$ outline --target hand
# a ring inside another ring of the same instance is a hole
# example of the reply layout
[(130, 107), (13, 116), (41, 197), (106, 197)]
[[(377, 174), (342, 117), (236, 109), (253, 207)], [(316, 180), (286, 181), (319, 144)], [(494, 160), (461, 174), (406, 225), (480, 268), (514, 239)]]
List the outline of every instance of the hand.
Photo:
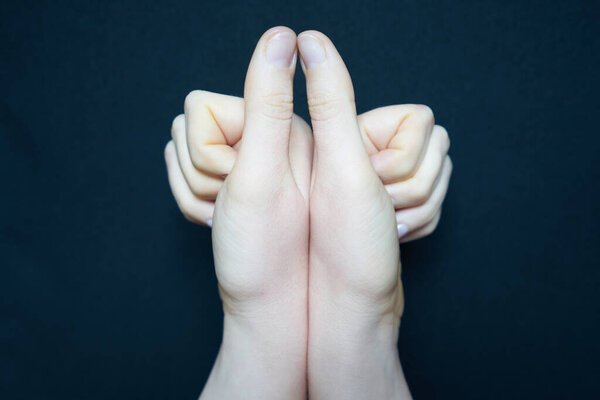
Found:
[(441, 206), (446, 194), (452, 170), (452, 163), (448, 153), (450, 142), (447, 131), (442, 126), (434, 125), (434, 116), (430, 108), (424, 105), (405, 104), (378, 108), (362, 114), (358, 116), (358, 124), (364, 144), (373, 166), (389, 194), (395, 207), (398, 235), (402, 243), (427, 236), (435, 230), (441, 215)]
[[(435, 125), (432, 111), (428, 106), (405, 104), (378, 108), (359, 115), (358, 123), (363, 141), (375, 170), (385, 185), (395, 207), (399, 238), (402, 243), (424, 237), (433, 232), (437, 226), (452, 170), (452, 163), (448, 153), (450, 142), (446, 130), (441, 126)], [(244, 121), (244, 98), (203, 91), (193, 91), (187, 96), (185, 109), (193, 108), (195, 124), (195, 129), (187, 129), (186, 114), (181, 114), (173, 120), (172, 133), (178, 164), (173, 167), (173, 193), (182, 212), (187, 219), (194, 223), (212, 225), (214, 202), (226, 176), (231, 172), (239, 147)], [(300, 117), (294, 114), (290, 143), (290, 160), (293, 170), (306, 168), (305, 163), (310, 161), (313, 153), (312, 132), (308, 124)]]
[[(439, 219), (441, 204), (446, 192), (452, 166), (447, 155), (449, 142), (445, 129), (433, 125), (433, 116), (429, 107), (416, 105), (400, 105), (379, 108), (358, 116), (354, 114), (369, 160), (397, 209), (397, 232), (403, 242), (427, 235), (434, 229)], [(166, 151), (171, 187), (182, 211), (190, 221), (211, 225), (214, 211), (214, 201), (236, 162), (244, 125), (244, 99), (201, 91), (194, 91), (187, 97), (185, 104), (186, 115), (176, 118), (173, 125), (173, 137), (175, 144), (170, 143)], [(310, 129), (304, 121), (294, 114), (289, 142), (289, 162), (293, 177), (299, 182), (309, 177), (312, 152), (312, 141)], [(378, 366), (387, 364), (387, 370), (397, 371), (392, 380), (394, 390), (410, 397), (405, 384), (395, 349), (388, 352), (390, 340), (377, 341), (372, 355), (385, 357), (390, 354), (396, 356), (377, 361)], [(394, 289), (396, 293), (391, 309), (397, 318), (382, 318), (380, 320), (399, 324), (403, 302), (398, 265), (396, 265), (398, 279)], [(311, 105), (311, 118), (318, 121), (320, 112), (313, 109), (330, 108), (335, 110), (337, 100), (313, 96), (318, 100)], [(318, 397), (319, 393), (328, 399), (317, 380), (310, 391)], [(349, 347), (338, 353), (333, 345), (334, 356), (329, 360), (335, 363), (336, 359), (348, 353)], [(365, 324), (359, 323), (353, 327), (382, 336), (373, 329), (365, 329)], [(326, 363), (317, 363), (308, 372), (321, 371)], [(316, 158), (313, 173), (313, 190), (316, 180), (318, 162)], [(397, 335), (397, 326), (392, 331), (394, 348)], [(328, 340), (333, 343), (341, 338), (331, 334)], [(227, 325), (227, 301), (222, 290)], [(340, 313), (338, 321), (343, 321), (350, 314)], [(347, 385), (341, 385), (355, 395), (359, 393)], [(373, 386), (362, 384), (361, 388), (371, 390)], [(320, 340), (316, 339), (313, 347), (319, 347)], [(341, 194), (350, 186), (342, 186)], [(389, 339), (390, 329), (385, 329), (386, 335)], [(348, 77), (349, 87), (352, 93), (352, 85)], [(385, 385), (374, 385), (385, 390)], [(375, 313), (380, 316), (390, 313)], [(376, 377), (385, 375), (370, 374)]]
[[(432, 111), (428, 106), (408, 104), (382, 107), (369, 111), (358, 116), (358, 123), (363, 141), (375, 170), (385, 185), (395, 207), (400, 242), (406, 242), (426, 236), (435, 230), (441, 215), (441, 206), (446, 194), (452, 168), (451, 160), (447, 155), (450, 143), (446, 130), (441, 126), (435, 125)], [(214, 211), (214, 202), (226, 176), (231, 172), (239, 147), (244, 121), (244, 98), (202, 91), (193, 91), (187, 96), (185, 109), (193, 108), (194, 116), (194, 129), (187, 129), (185, 113), (176, 117), (172, 126), (172, 137), (177, 152), (178, 166), (174, 166), (173, 193), (182, 212), (187, 219), (195, 223), (211, 225)], [(293, 169), (306, 168), (303, 164), (312, 157), (312, 130), (302, 118), (294, 114), (290, 143), (290, 160)]]
[[(171, 188), (176, 201), (185, 218), (194, 223), (212, 226), (215, 200), (235, 162), (241, 142), (244, 124), (244, 98), (200, 90), (189, 92), (184, 103), (185, 114), (180, 114), (173, 120), (171, 132), (173, 141), (167, 144), (166, 153), (173, 153), (172, 157), (173, 162), (169, 169)], [(292, 171), (299, 171), (299, 179), (306, 175), (312, 161), (313, 148), (312, 133), (309, 124), (294, 113), (289, 148), (289, 157)]]
[[(298, 36), (298, 43), (302, 67), (306, 77), (307, 95), (315, 142), (315, 158), (313, 162), (310, 202), (309, 315), (308, 377), (310, 397), (316, 399), (410, 398), (410, 394), (404, 380), (396, 348), (398, 329), (403, 308), (403, 295), (400, 277), (398, 236), (394, 209), (388, 193), (372, 165), (361, 136), (352, 83), (344, 63), (332, 42), (320, 32), (308, 31)], [(373, 161), (385, 161), (386, 152)]]
[[(184, 186), (184, 175), (176, 166), (192, 171), (191, 164), (206, 165), (203, 160), (219, 151), (225, 162), (202, 172), (199, 190), (211, 183), (210, 193), (218, 192), (214, 206), (212, 238), (216, 272), (225, 313), (223, 343), (209, 380), (202, 394), (202, 398), (305, 398), (308, 241), (309, 219), (308, 202), (312, 148), (304, 135), (292, 152), (292, 127), (299, 132), (306, 129), (302, 121), (294, 117), (292, 84), (296, 61), (296, 35), (288, 28), (278, 27), (269, 30), (261, 38), (255, 50), (247, 72), (244, 93), (243, 129), (240, 129), (239, 110), (222, 118), (210, 116), (210, 111), (233, 110), (233, 99), (199, 93), (188, 96), (185, 106), (187, 138), (200, 138), (200, 146), (191, 144), (189, 164), (183, 159), (188, 153), (184, 147), (178, 165), (174, 144), (167, 145), (166, 154), (170, 180), (174, 193), (184, 194), (188, 200), (178, 201), (187, 210), (190, 204), (198, 204), (198, 221), (202, 221), (210, 209), (208, 201), (193, 203), (192, 185)], [(225, 121), (220, 130), (224, 132), (242, 131), (236, 155), (227, 141), (218, 138), (218, 126), (207, 129), (212, 121)], [(206, 108), (207, 101), (222, 102), (223, 107)], [(220, 185), (219, 177), (226, 174), (231, 163), (231, 171)], [(205, 151), (208, 143), (217, 143), (215, 148)]]

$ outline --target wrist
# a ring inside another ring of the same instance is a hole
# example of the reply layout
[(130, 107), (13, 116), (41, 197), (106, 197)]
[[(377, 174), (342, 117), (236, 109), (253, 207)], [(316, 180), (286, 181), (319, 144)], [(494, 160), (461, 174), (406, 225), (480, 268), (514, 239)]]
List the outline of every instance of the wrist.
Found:
[(411, 398), (402, 370), (397, 349), (398, 334), (403, 307), (403, 295), (401, 281), (384, 296), (371, 296), (361, 293), (326, 287), (321, 283), (312, 285), (313, 279), (318, 280), (311, 263), (311, 282), (309, 294), (309, 336), (308, 359), (309, 392), (311, 398), (320, 399), (338, 398), (351, 399), (372, 398), (370, 399)]
[[(334, 358), (343, 357), (362, 357), (362, 351), (368, 351), (373, 354), (381, 355), (381, 358), (386, 358), (391, 354), (397, 355), (397, 345), (401, 316), (397, 311), (399, 307), (381, 306), (386, 312), (373, 312), (361, 301), (353, 302), (347, 299), (340, 301), (340, 299), (320, 298), (311, 293), (310, 301), (309, 328), (310, 345), (314, 344), (319, 346), (323, 352), (331, 352), (330, 356)], [(402, 299), (397, 294), (396, 299)], [(391, 299), (389, 303), (395, 303)]]
[(308, 362), (307, 366), (310, 398), (315, 400), (339, 398), (348, 399), (412, 399), (402, 370), (397, 347), (399, 319), (372, 321), (354, 319), (336, 318), (325, 322), (325, 316), (331, 317), (331, 314), (317, 313), (313, 319), (312, 315), (309, 324), (310, 328), (309, 333)]
[(267, 280), (261, 285), (262, 289), (249, 291), (236, 290), (234, 295), (219, 286), (224, 312), (223, 335), (218, 355), (209, 378), (201, 395), (201, 399), (293, 399), (304, 400), (306, 395), (307, 310), (307, 286), (306, 265), (287, 265), (290, 272), (280, 285), (270, 285)]
[(303, 321), (299, 315), (295, 319), (272, 317), (250, 318), (246, 316), (232, 316), (225, 313), (224, 322), (223, 339), (212, 371), (200, 399), (278, 399), (282, 398), (304, 400), (306, 395), (306, 381), (305, 377), (306, 363), (307, 330), (306, 313)]
[(258, 308), (254, 307), (242, 313), (239, 309), (232, 313), (225, 310), (224, 316), (222, 348), (236, 347), (241, 344), (254, 347), (267, 357), (272, 353), (292, 355), (294, 353), (303, 354), (304, 358), (307, 344), (307, 330), (308, 320), (305, 295), (300, 299), (289, 298), (280, 300), (272, 304), (264, 305)]

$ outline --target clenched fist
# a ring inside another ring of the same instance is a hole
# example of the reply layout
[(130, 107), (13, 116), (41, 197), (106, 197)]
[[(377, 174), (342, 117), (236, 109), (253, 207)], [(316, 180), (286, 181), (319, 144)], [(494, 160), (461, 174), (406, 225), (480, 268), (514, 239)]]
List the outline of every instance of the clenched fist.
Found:
[[(172, 140), (167, 146), (166, 151), (171, 189), (182, 213), (191, 222), (212, 226), (215, 201), (225, 179), (232, 169), (238, 154), (244, 127), (245, 104), (243, 98), (200, 90), (196, 90), (188, 94), (184, 103), (185, 112), (174, 119), (171, 130)], [(292, 171), (309, 170), (313, 152), (312, 133), (310, 127), (302, 118), (294, 114), (292, 124), (289, 147), (289, 158)]]

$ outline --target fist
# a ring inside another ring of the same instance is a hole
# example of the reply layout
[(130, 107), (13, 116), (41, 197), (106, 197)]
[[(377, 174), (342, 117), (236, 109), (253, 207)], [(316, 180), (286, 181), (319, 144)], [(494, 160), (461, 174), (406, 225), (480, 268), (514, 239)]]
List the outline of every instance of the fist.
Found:
[(378, 108), (362, 114), (357, 117), (360, 133), (373, 167), (389, 194), (395, 209), (398, 235), (401, 242), (406, 242), (426, 236), (434, 231), (440, 219), (442, 203), (446, 194), (452, 170), (452, 163), (448, 153), (450, 142), (447, 131), (441, 126), (434, 124), (434, 116), (432, 110), (424, 105), (405, 104)]
[(202, 91), (189, 93), (184, 103), (185, 115), (178, 116), (173, 123), (173, 141), (166, 146), (166, 159), (171, 187), (180, 209), (190, 221), (211, 225), (216, 273), (225, 309), (232, 313), (252, 314), (252, 310), (283, 307), (283, 303), (273, 300), (284, 298), (295, 303), (298, 309), (305, 309), (306, 282), (308, 251), (308, 205), (312, 150), (312, 137), (307, 123), (293, 113), (293, 79), (296, 62), (296, 34), (289, 29), (277, 27), (267, 31), (258, 43), (248, 67), (243, 99)]
[[(185, 218), (194, 223), (212, 226), (215, 200), (234, 164), (240, 147), (244, 124), (244, 98), (199, 90), (188, 93), (184, 103), (184, 113), (177, 116), (173, 121), (171, 131), (172, 139), (167, 145), (165, 152), (171, 189), (177, 203)], [(289, 147), (289, 158), (293, 171), (309, 169), (312, 158), (313, 146), (312, 133), (308, 123), (294, 113), (292, 124)], [(297, 176), (301, 181), (303, 176)]]

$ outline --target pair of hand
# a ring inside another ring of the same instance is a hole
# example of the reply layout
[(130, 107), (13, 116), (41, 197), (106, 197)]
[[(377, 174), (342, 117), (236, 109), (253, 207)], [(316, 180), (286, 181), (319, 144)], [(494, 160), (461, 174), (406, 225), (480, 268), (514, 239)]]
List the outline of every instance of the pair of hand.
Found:
[[(431, 109), (420, 105), (402, 105), (378, 108), (357, 117), (351, 78), (333, 43), (319, 31), (306, 31), (298, 36), (287, 27), (274, 27), (260, 38), (247, 71), (244, 99), (196, 90), (185, 99), (185, 115), (178, 116), (173, 123), (172, 138), (165, 150), (170, 185), (180, 209), (190, 221), (212, 225), (215, 266), (225, 313), (223, 342), (215, 365), (201, 397), (206, 398), (305, 398), (307, 376), (310, 397), (332, 399), (409, 397), (395, 346), (403, 307), (398, 240), (409, 241), (426, 235), (435, 230), (451, 173), (448, 135), (442, 127), (435, 125)], [(293, 80), (298, 51), (304, 74), (312, 128), (293, 112)]]

